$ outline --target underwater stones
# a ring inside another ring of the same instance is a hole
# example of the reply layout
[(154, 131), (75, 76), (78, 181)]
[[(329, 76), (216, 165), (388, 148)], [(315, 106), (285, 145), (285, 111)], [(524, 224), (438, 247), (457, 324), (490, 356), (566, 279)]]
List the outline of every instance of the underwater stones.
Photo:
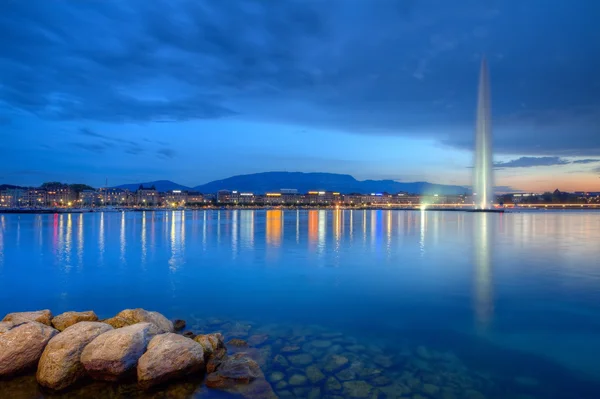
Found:
[(85, 376), (85, 369), (80, 360), (81, 354), (86, 346), (97, 337), (102, 334), (113, 329), (110, 325), (104, 323), (96, 322), (83, 321), (66, 328), (63, 332), (53, 337), (45, 348), (39, 361), (36, 376), (38, 383), (48, 388), (55, 390), (61, 390), (66, 388)]
[(146, 323), (139, 323), (133, 325), (108, 331), (98, 336), (85, 347), (81, 355), (81, 362), (89, 375), (94, 379), (110, 381), (115, 381), (125, 376), (134, 369), (138, 361), (145, 351), (150, 340), (157, 334), (158, 330), (154, 324)]
[(428, 395), (433, 396), (437, 394), (440, 390), (441, 389), (437, 386), (432, 384), (426, 383), (427, 384), (423, 384), (422, 389), (421, 387), (422, 392)]
[(325, 371), (331, 373), (337, 371), (341, 369), (347, 365), (349, 361), (347, 357), (341, 355), (337, 355), (333, 354), (326, 357), (324, 367), (323, 367)]
[(285, 345), (281, 350), (282, 353), (288, 353), (297, 352), (301, 350), (300, 346), (296, 345)]
[(287, 357), (287, 358), (291, 364), (297, 367), (306, 366), (312, 363), (313, 363), (314, 359), (312, 355), (308, 354), (300, 354), (296, 355), (291, 355)]
[(287, 359), (283, 356), (279, 354), (275, 356), (273, 360), (273, 366), (276, 367), (280, 368), (285, 369), (289, 367), (289, 363)]
[(486, 399), (484, 395), (481, 392), (471, 389), (464, 392), (464, 398), (467, 399)]
[(326, 380), (325, 385), (325, 390), (328, 392), (336, 392), (341, 390), (342, 386), (340, 382), (334, 377), (330, 377)]
[(205, 358), (205, 362), (215, 352), (219, 349), (224, 348), (225, 346), (222, 334), (218, 333), (198, 335), (193, 340), (197, 342), (203, 347)]
[(416, 355), (425, 360), (427, 360), (431, 359), (432, 356), (425, 346), (418, 346), (415, 351)]
[(327, 348), (331, 346), (332, 346), (332, 342), (328, 340), (315, 340), (311, 342), (311, 345), (316, 348), (323, 349)]
[(177, 319), (173, 321), (173, 327), (175, 331), (181, 331), (186, 327), (186, 323), (185, 320), (179, 319)]
[(311, 384), (315, 384), (325, 379), (325, 376), (317, 366), (313, 365), (306, 367), (306, 375), (309, 380)]
[(215, 372), (216, 370), (226, 358), (227, 354), (226, 348), (220, 348), (215, 351), (208, 357), (208, 361), (206, 362), (207, 356), (205, 351), (206, 372), (209, 373)]
[(393, 366), (394, 363), (391, 356), (378, 355), (373, 358), (373, 362), (378, 365), (385, 368), (389, 368)]
[(285, 378), (285, 374), (277, 371), (270, 374), (269, 379), (272, 382), (278, 382), (284, 379)]
[(247, 342), (244, 340), (236, 338), (232, 338), (234, 339), (230, 339), (227, 343), (228, 346), (238, 347), (243, 348), (248, 347), (248, 342)]
[(349, 368), (347, 368), (335, 374), (336, 378), (341, 381), (347, 381), (356, 379), (356, 372)]
[(289, 378), (288, 383), (289, 385), (296, 386), (301, 386), (306, 384), (307, 382), (307, 377), (301, 374), (297, 373), (295, 373)]
[(259, 346), (265, 343), (269, 338), (270, 337), (266, 334), (257, 334), (250, 336), (247, 341), (250, 346)]
[(108, 324), (109, 324), (115, 328), (121, 328), (129, 325), (133, 325), (139, 323), (153, 323), (158, 329), (158, 333), (162, 334), (163, 333), (174, 332), (173, 323), (161, 314), (157, 312), (144, 310), (145, 309), (138, 308), (136, 309), (126, 309), (118, 313), (115, 317), (103, 321)]
[(0, 377), (7, 377), (24, 371), (35, 366), (38, 362), (47, 344), (58, 332), (58, 331), (48, 325), (33, 321), (29, 321), (14, 327), (0, 335)]
[(373, 388), (371, 385), (364, 381), (348, 381), (343, 383), (343, 390), (345, 395), (350, 398), (368, 398), (370, 395)]
[(313, 387), (309, 392), (307, 398), (310, 399), (317, 399), (321, 398), (321, 389), (318, 387)]
[(59, 331), (63, 331), (67, 328), (77, 323), (86, 321), (89, 322), (93, 322), (98, 321), (98, 316), (92, 311), (85, 311), (81, 312), (69, 311), (54, 317), (51, 321), (52, 325)]
[(4, 322), (23, 323), (23, 322), (32, 321), (51, 326), (52, 314), (50, 310), (46, 309), (46, 310), (10, 313), (6, 315), (2, 321)]
[(381, 375), (379, 376), (378, 376), (369, 380), (370, 383), (375, 386), (385, 386), (391, 384), (391, 382), (392, 382), (390, 378), (386, 376)]
[(346, 347), (346, 349), (352, 352), (359, 353), (360, 353), (364, 352), (367, 348), (363, 345), (358, 344), (354, 344)]
[(225, 358), (217, 370), (207, 376), (206, 383), (207, 386), (213, 388), (229, 388), (234, 386), (237, 384), (248, 384), (258, 378), (262, 377), (262, 372), (256, 362), (242, 353), (239, 353)]
[(382, 392), (389, 398), (399, 398), (410, 393), (411, 392), (410, 388), (396, 381), (390, 385), (381, 387), (378, 389)]
[(282, 380), (280, 381), (278, 381), (275, 385), (275, 389), (280, 390), (285, 389), (288, 385), (288, 383), (286, 381)]
[(137, 373), (138, 381), (142, 387), (146, 388), (199, 371), (204, 368), (204, 355), (202, 346), (198, 343), (190, 339), (174, 333), (168, 333), (154, 336), (148, 344), (147, 350), (140, 358), (137, 365)]

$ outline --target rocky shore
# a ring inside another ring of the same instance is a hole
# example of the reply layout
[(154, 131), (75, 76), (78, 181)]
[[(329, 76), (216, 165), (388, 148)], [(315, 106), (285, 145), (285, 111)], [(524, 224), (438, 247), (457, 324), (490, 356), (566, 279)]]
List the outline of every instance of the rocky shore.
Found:
[(136, 381), (140, 389), (147, 390), (192, 375), (205, 376), (206, 387), (237, 393), (247, 398), (277, 398), (259, 365), (249, 354), (242, 352), (228, 353), (222, 333), (198, 334), (188, 331), (181, 333), (185, 326), (185, 321), (179, 320), (172, 322), (160, 313), (138, 309), (125, 309), (110, 319), (100, 320), (93, 311), (77, 312), (67, 312), (54, 317), (50, 310), (14, 313), (7, 314), (0, 324), (0, 379), (11, 379), (35, 369), (37, 383), (44, 389), (53, 392), (64, 391), (76, 385), (92, 381), (127, 382)]

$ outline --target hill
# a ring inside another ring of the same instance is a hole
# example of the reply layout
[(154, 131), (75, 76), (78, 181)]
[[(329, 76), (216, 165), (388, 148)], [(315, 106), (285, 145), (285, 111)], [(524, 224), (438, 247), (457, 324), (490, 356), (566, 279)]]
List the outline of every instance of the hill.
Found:
[(284, 188), (297, 189), (301, 194), (313, 190), (322, 190), (335, 191), (343, 193), (359, 193), (366, 194), (376, 192), (387, 192), (391, 193), (404, 192), (419, 194), (438, 194), (442, 195), (463, 194), (469, 191), (467, 188), (460, 186), (444, 185), (425, 182), (413, 182), (407, 183), (390, 180), (370, 180), (360, 181), (349, 175), (328, 173), (277, 172), (266, 172), (260, 173), (234, 176), (226, 179), (214, 181), (194, 187), (195, 190), (205, 193), (214, 193), (222, 189), (245, 191), (257, 193), (264, 193), (270, 191), (276, 191)]
[(154, 186), (159, 192), (164, 192), (174, 190), (192, 190), (190, 187), (184, 186), (168, 180), (161, 180), (157, 181), (149, 182), (130, 184), (125, 184), (114, 187), (115, 188), (126, 189), (132, 191), (136, 191), (139, 187), (141, 185), (146, 188)]

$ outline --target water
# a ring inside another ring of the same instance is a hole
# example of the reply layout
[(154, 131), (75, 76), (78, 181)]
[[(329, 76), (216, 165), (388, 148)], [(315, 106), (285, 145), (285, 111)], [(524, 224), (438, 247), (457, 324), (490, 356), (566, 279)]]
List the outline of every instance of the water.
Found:
[[(349, 358), (353, 370), (378, 369), (380, 374), (353, 378), (367, 382), (373, 397), (473, 398), (600, 398), (600, 213), (580, 211), (485, 214), (463, 212), (326, 210), (208, 211), (145, 212), (44, 215), (0, 215), (0, 313), (49, 308), (56, 314), (69, 310), (95, 310), (102, 319), (126, 308), (140, 307), (161, 312), (171, 319), (184, 318), (195, 332), (223, 331), (226, 335), (268, 333), (270, 339), (262, 346), (263, 368), (267, 377), (278, 368), (272, 361), (283, 345), (298, 344), (320, 367), (328, 353), (338, 352)], [(199, 380), (171, 386), (171, 397), (228, 397), (203, 388)], [(30, 375), (13, 382), (0, 382), (0, 392), (22, 392), (21, 398), (43, 397)], [(94, 395), (117, 397), (144, 396), (135, 390), (94, 384)], [(309, 388), (278, 388), (281, 397), (309, 397)], [(85, 386), (63, 397), (90, 397)], [(314, 347), (313, 341), (330, 341), (325, 348)], [(324, 382), (319, 383), (320, 397), (326, 397)], [(302, 365), (283, 373), (305, 372)], [(343, 389), (338, 395), (349, 398), (353, 393)]]

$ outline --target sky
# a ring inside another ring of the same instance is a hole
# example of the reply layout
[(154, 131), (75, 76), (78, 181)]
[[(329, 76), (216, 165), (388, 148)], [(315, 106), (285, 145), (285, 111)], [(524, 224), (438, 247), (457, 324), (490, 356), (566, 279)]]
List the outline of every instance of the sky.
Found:
[(540, 192), (549, 190), (600, 191), (600, 31), (597, 27), (600, 7), (598, 0), (463, 0), (456, 2), (441, 0), (224, 0), (90, 0), (86, 1), (4, 0), (0, 4), (0, 184), (37, 185), (45, 181), (114, 185), (166, 179), (193, 186), (239, 174), (272, 171), (328, 172), (350, 174), (359, 179), (386, 179), (465, 185), (471, 185), (477, 85), (480, 61), (485, 56), (490, 67), (496, 184), (507, 190)]

